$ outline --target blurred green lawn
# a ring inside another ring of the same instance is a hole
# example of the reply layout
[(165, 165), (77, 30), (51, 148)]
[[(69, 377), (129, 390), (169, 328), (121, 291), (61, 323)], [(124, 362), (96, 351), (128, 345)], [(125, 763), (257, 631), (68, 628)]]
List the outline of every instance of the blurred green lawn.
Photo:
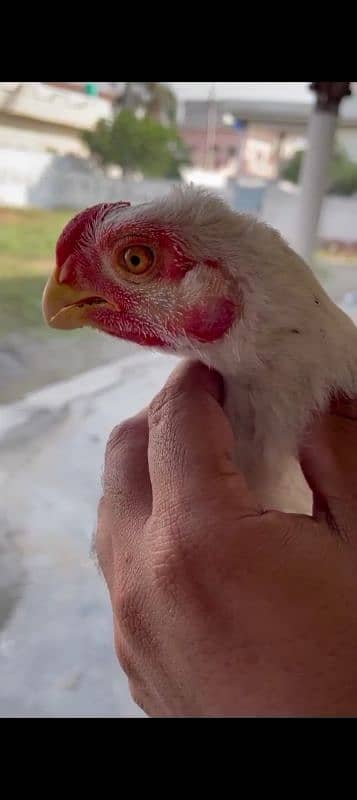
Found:
[(68, 210), (49, 211), (45, 210), (21, 210), (0, 208), (0, 336), (12, 331), (29, 328), (46, 330), (42, 320), (41, 307), (41, 298), (47, 275), (53, 266), (56, 241), (64, 225), (74, 213)]

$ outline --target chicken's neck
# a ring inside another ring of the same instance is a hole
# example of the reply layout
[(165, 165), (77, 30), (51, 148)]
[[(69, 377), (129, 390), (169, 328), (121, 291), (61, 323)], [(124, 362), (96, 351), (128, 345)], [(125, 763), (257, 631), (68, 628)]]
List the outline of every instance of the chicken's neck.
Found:
[(248, 484), (264, 507), (310, 514), (312, 498), (296, 458), (297, 446), (292, 417), (294, 407), (286, 397), (279, 397), (279, 393), (272, 387), (268, 388), (266, 375), (252, 378), (225, 376), (225, 410), (233, 428), (237, 444), (236, 451), (236, 461), (246, 478)]

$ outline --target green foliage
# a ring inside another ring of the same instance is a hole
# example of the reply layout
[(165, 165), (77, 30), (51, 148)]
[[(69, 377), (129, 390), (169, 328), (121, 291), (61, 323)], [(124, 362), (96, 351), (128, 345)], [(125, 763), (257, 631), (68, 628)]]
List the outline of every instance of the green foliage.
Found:
[(351, 195), (357, 192), (357, 163), (350, 160), (347, 155), (341, 152), (335, 154), (330, 166), (330, 183), (329, 192), (338, 195)]
[(145, 83), (144, 85), (148, 93), (148, 98), (146, 106), (149, 114), (159, 119), (161, 114), (165, 115), (170, 124), (175, 124), (176, 118), (177, 103), (175, 94), (170, 89), (170, 88), (161, 83)]
[(145, 110), (148, 115), (153, 117), (164, 123), (174, 125), (176, 121), (177, 101), (176, 96), (172, 90), (166, 84), (155, 82), (131, 82), (125, 84), (124, 90), (121, 96), (117, 99), (118, 107), (122, 109), (129, 108), (134, 111), (140, 108)]
[[(339, 195), (351, 195), (357, 192), (357, 163), (351, 160), (345, 152), (340, 149), (336, 149), (332, 157), (329, 168), (328, 183), (328, 193)], [(298, 150), (294, 155), (283, 167), (281, 171), (281, 177), (294, 183), (298, 183), (304, 152)]]
[(280, 172), (280, 177), (284, 179), (293, 183), (298, 183), (299, 179), (302, 162), (304, 151), (299, 149), (289, 160), (282, 165)]
[(189, 161), (185, 146), (175, 127), (162, 125), (158, 120), (150, 116), (138, 117), (129, 109), (125, 109), (114, 117), (112, 121), (100, 121), (93, 131), (85, 132), (84, 137), (89, 149), (103, 165), (119, 164), (125, 173), (132, 171), (141, 171), (145, 176), (173, 178), (179, 177), (179, 167)]

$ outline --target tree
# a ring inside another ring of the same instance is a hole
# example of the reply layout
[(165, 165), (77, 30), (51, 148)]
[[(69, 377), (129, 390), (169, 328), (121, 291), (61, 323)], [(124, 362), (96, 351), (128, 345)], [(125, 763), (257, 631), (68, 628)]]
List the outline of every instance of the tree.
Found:
[[(330, 163), (328, 179), (328, 194), (349, 195), (357, 193), (357, 163), (351, 160), (343, 150), (337, 148), (334, 152)], [(303, 159), (304, 151), (297, 151), (294, 155), (283, 167), (281, 171), (281, 177), (294, 183), (298, 183)]]
[(114, 104), (117, 109), (122, 108), (130, 109), (134, 111), (142, 107), (150, 117), (152, 116), (165, 124), (175, 124), (176, 118), (177, 101), (175, 95), (169, 87), (162, 83), (148, 82), (127, 82), (121, 95), (116, 98)]
[(145, 86), (148, 92), (149, 97), (147, 103), (147, 110), (149, 114), (161, 121), (167, 121), (171, 124), (174, 124), (176, 120), (177, 103), (175, 94), (167, 86), (162, 83), (146, 83)]
[(93, 131), (84, 132), (84, 138), (92, 154), (104, 165), (119, 164), (125, 174), (135, 171), (140, 171), (147, 177), (157, 177), (176, 178), (180, 176), (179, 167), (189, 161), (186, 148), (175, 127), (162, 125), (158, 120), (148, 116), (139, 119), (130, 109), (125, 109), (114, 117), (112, 121), (101, 120)]

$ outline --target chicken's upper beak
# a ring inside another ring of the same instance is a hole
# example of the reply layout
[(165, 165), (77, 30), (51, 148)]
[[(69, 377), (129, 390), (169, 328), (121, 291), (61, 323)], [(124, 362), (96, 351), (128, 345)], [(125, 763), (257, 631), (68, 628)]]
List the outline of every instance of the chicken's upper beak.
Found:
[(52, 327), (62, 329), (73, 329), (91, 325), (88, 315), (88, 309), (95, 304), (111, 305), (104, 299), (92, 296), (88, 290), (82, 291), (72, 287), (67, 284), (58, 282), (54, 272), (49, 278), (43, 293), (42, 304), (42, 309), (44, 318), (47, 324)]

